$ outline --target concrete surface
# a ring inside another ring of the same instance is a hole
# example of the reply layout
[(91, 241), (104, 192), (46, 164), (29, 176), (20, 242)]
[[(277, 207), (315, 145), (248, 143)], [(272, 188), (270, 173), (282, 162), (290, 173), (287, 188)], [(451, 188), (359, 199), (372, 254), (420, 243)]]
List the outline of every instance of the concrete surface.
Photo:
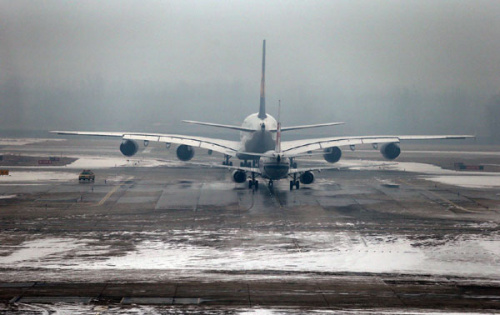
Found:
[[(242, 313), (297, 314), (305, 311), (385, 313), (468, 312), (491, 313), (500, 311), (500, 238), (499, 234), (500, 178), (494, 166), (500, 159), (494, 148), (422, 147), (414, 146), (403, 152), (397, 166), (371, 167), (360, 170), (324, 171), (316, 175), (316, 182), (291, 192), (287, 181), (276, 182), (272, 190), (262, 183), (257, 191), (232, 182), (228, 171), (177, 162), (174, 151), (151, 145), (132, 159), (121, 157), (116, 143), (111, 141), (71, 140), (1, 148), (5, 153), (38, 156), (64, 156), (78, 164), (63, 166), (0, 166), (11, 170), (12, 177), (0, 179), (0, 313), (113, 313)], [(344, 153), (343, 165), (371, 164), (380, 160), (376, 152), (362, 150)], [(467, 163), (492, 164), (485, 172), (458, 172), (433, 168), (432, 164), (451, 169), (454, 162), (463, 161)], [(96, 173), (96, 183), (78, 183), (77, 176), (83, 164)], [(194, 161), (220, 163), (222, 157), (198, 151)], [(309, 158), (300, 165), (323, 163), (318, 159)], [(452, 185), (443, 183), (438, 176), (454, 180)], [(481, 187), (466, 185), (478, 181)], [(418, 162), (418, 172), (410, 161)], [(358, 162), (359, 157), (372, 162)], [(458, 180), (465, 177), (465, 184)]]

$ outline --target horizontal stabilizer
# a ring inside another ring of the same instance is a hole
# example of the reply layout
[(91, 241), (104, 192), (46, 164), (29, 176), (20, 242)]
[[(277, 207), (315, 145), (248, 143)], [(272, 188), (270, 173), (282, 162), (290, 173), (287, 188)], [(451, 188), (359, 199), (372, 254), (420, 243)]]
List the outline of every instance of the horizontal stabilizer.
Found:
[(127, 132), (103, 132), (83, 131), (50, 131), (50, 133), (58, 134), (63, 135), (71, 135), (90, 136), (111, 137), (123, 137), (124, 134), (127, 134)]
[(343, 122), (332, 122), (331, 123), (327, 123), (308, 125), (304, 125), (287, 127), (283, 127), (282, 126), (281, 131), (286, 131), (304, 129), (315, 128), (328, 126), (332, 126), (346, 124)]

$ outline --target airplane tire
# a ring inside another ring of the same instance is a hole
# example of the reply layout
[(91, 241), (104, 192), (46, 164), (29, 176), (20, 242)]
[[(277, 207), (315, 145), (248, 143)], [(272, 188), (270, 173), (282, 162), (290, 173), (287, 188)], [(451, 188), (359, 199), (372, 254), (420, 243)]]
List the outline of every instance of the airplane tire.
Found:
[(248, 188), (251, 189), (253, 185), (252, 180), (249, 180), (248, 183)]
[(300, 187), (300, 182), (298, 181), (296, 181), (296, 189), (298, 190)]
[(292, 181), (290, 181), (290, 191), (292, 191), (294, 186), (294, 182)]
[(255, 189), (257, 190), (259, 186), (259, 182), (257, 181), (255, 181)]

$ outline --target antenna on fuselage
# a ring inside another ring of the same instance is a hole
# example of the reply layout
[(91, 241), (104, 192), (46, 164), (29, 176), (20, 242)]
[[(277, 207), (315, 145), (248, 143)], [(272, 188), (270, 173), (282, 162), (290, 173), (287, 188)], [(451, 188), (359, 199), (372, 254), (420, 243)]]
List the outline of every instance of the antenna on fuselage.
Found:
[(260, 105), (259, 109), (258, 118), (263, 119), (267, 118), (266, 110), (265, 105), (265, 60), (266, 42), (267, 41), (263, 40), (263, 47), (262, 68), (261, 82), (260, 95)]
[(281, 100), (279, 100), (278, 113), (277, 127), (276, 142), (276, 147), (275, 151), (279, 153), (281, 153), (281, 124), (280, 120), (281, 104)]

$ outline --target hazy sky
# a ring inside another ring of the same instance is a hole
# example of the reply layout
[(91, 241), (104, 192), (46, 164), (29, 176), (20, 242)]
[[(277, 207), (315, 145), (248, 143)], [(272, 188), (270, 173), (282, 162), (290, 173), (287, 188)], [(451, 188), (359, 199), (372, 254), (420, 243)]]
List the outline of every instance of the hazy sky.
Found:
[[(101, 122), (111, 121), (113, 114), (127, 126), (132, 119), (140, 120), (142, 111), (153, 111), (156, 117), (150, 119), (143, 113), (144, 123), (162, 123), (161, 115), (177, 119), (193, 119), (238, 123), (248, 114), (258, 109), (262, 40), (267, 39), (267, 103), (269, 112), (276, 114), (277, 100), (282, 98), (284, 110), (283, 118), (294, 123), (354, 119), (358, 110), (376, 107), (379, 102), (400, 97), (419, 104), (456, 90), (470, 98), (482, 96), (486, 99), (500, 91), (500, 1), (372, 1), (102, 1), (40, 1), (0, 0), (0, 84), (4, 85), (0, 99), (3, 107), (16, 108), (13, 103), (18, 102), (22, 110), (16, 114), (19, 124), (33, 122), (32, 113), (26, 113), (37, 109), (66, 111), (71, 120), (59, 119), (52, 122), (49, 115), (36, 127), (50, 129), (83, 125), (79, 120), (82, 103), (89, 109), (99, 106)], [(44, 100), (37, 99), (36, 93), (42, 90)], [(213, 114), (218, 107), (223, 113), (219, 115)], [(405, 108), (403, 112), (417, 110)], [(10, 95), (13, 86), (16, 94)]]

